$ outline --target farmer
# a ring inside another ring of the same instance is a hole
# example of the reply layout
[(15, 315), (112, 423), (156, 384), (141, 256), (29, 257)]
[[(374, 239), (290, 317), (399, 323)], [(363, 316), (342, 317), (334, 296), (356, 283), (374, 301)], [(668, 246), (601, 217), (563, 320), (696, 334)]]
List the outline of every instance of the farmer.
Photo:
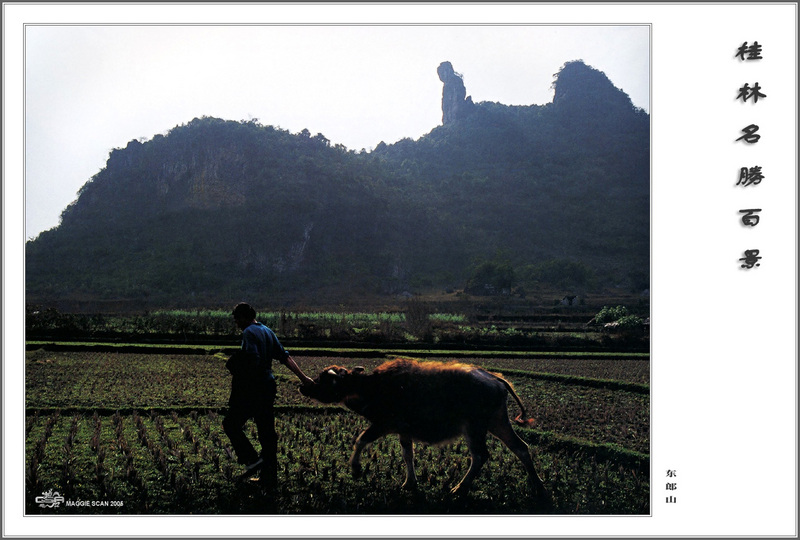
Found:
[[(274, 488), (277, 483), (277, 436), (274, 423), (274, 402), (276, 394), (276, 383), (271, 368), (272, 360), (276, 359), (286, 366), (305, 384), (313, 384), (313, 380), (306, 376), (280, 343), (272, 330), (256, 321), (256, 311), (248, 303), (238, 303), (231, 313), (238, 328), (243, 331), (241, 350), (233, 354), (225, 365), (232, 375), (231, 391), (228, 412), (222, 422), (223, 428), (230, 440), (237, 457), (237, 461), (245, 466), (245, 472), (238, 478), (242, 480), (261, 472), (259, 482), (263, 487)], [(244, 433), (243, 428), (249, 418), (254, 418), (261, 447), (260, 456)]]

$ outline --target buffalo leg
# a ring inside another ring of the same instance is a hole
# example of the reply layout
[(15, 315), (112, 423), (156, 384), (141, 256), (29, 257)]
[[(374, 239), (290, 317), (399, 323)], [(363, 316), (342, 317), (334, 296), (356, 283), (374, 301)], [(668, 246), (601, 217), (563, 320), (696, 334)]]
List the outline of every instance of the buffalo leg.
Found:
[(529, 447), (514, 431), (506, 416), (503, 421), (499, 421), (488, 430), (504, 443), (521, 461), (528, 475), (529, 482), (534, 493), (537, 496), (547, 497), (547, 491), (541, 479), (538, 475), (531, 457)]
[(366, 444), (373, 442), (387, 433), (381, 428), (372, 425), (362, 432), (355, 441), (354, 449), (349, 461), (353, 476), (356, 478), (360, 477), (362, 473), (362, 469), (360, 463), (360, 454)]
[(477, 429), (469, 431), (466, 435), (468, 445), (470, 453), (470, 466), (467, 472), (460, 482), (450, 492), (456, 494), (466, 493), (470, 488), (474, 480), (477, 476), (484, 463), (489, 460), (489, 452), (486, 443), (486, 429)]
[(415, 472), (414, 461), (414, 454), (413, 439), (409, 437), (401, 435), (400, 438), (400, 442), (402, 450), (402, 454), (406, 467), (406, 477), (402, 487), (408, 489), (414, 488), (417, 484), (417, 480)]

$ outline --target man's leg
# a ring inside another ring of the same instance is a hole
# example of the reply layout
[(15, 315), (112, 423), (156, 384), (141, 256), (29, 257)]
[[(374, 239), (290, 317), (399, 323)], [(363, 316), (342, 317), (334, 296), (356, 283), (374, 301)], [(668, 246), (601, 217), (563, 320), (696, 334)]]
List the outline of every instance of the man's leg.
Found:
[(269, 380), (266, 399), (258, 414), (255, 415), (254, 419), (256, 424), (261, 450), (260, 456), (264, 461), (260, 478), (260, 483), (273, 487), (277, 485), (277, 473), (278, 469), (277, 450), (277, 435), (275, 429), (274, 406), (274, 401), (276, 393), (276, 384), (273, 378)]
[(223, 429), (230, 440), (232, 446), (236, 454), (238, 463), (246, 465), (255, 462), (259, 457), (252, 444), (243, 431), (243, 427), (250, 415), (239, 409), (231, 408), (228, 412), (222, 422)]

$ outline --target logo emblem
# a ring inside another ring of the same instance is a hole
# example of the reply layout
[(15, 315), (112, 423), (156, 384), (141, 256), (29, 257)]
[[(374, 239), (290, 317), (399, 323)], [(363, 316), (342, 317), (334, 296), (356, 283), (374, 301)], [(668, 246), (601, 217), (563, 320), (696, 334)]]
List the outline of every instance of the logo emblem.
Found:
[(52, 490), (48, 490), (41, 495), (35, 498), (35, 502), (42, 508), (54, 508), (58, 507), (66, 500), (61, 496), (59, 492), (55, 492)]

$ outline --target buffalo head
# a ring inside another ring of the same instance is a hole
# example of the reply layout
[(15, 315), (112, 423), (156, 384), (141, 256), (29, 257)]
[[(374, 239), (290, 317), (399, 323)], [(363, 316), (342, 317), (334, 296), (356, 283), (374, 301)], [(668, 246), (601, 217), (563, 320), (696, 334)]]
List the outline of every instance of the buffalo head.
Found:
[(364, 367), (356, 367), (351, 371), (346, 368), (334, 365), (323, 369), (317, 377), (313, 379), (314, 384), (305, 385), (300, 387), (300, 392), (304, 395), (322, 403), (338, 403), (343, 401), (352, 391), (348, 381), (352, 375), (360, 373), (364, 371)]

